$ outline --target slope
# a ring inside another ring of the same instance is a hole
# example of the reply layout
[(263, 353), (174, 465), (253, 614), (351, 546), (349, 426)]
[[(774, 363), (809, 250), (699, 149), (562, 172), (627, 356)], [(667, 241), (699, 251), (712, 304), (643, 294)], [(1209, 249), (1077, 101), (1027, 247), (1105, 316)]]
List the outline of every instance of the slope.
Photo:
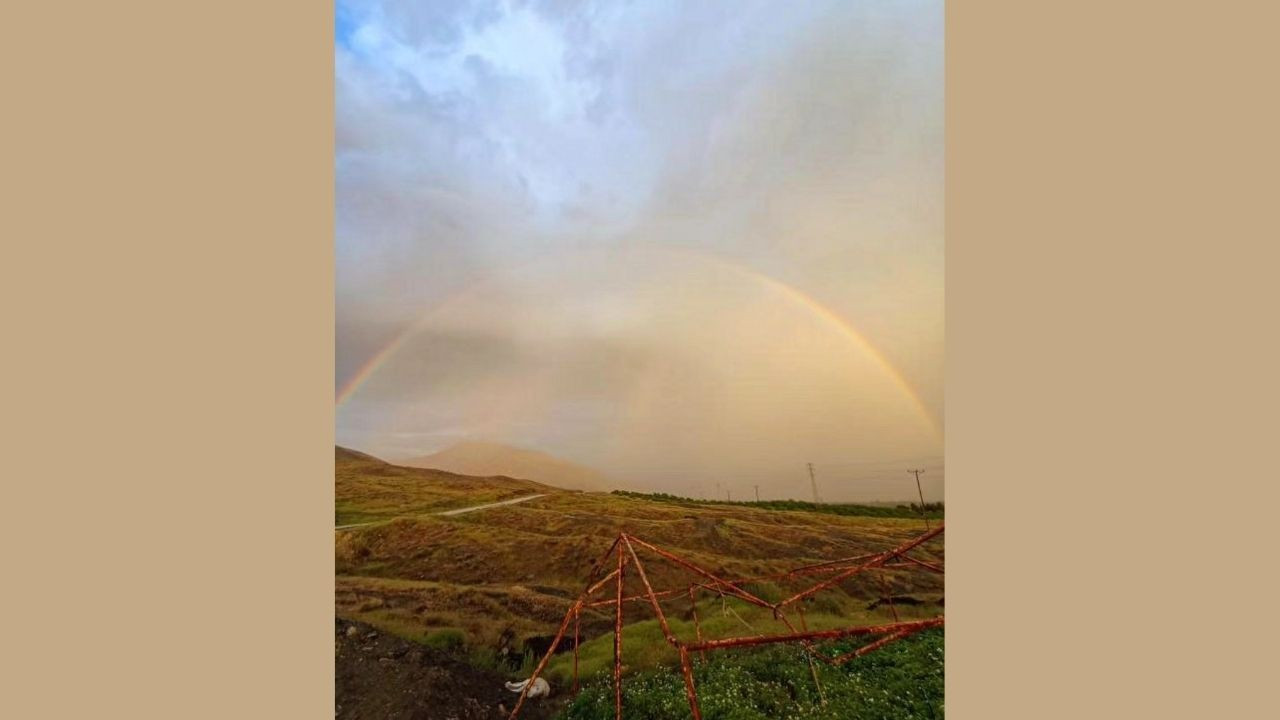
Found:
[(500, 476), (476, 477), (441, 471), (397, 466), (372, 456), (342, 447), (335, 447), (335, 476), (336, 524), (341, 525), (432, 513), (486, 503), (507, 500), (535, 493), (560, 493), (564, 490), (532, 481)]
[(492, 442), (464, 441), (435, 453), (405, 460), (403, 464), (410, 467), (437, 469), (461, 474), (480, 476), (500, 475), (527, 479), (567, 489), (601, 491), (609, 489), (613, 483), (604, 475), (592, 469), (534, 450), (513, 447)]

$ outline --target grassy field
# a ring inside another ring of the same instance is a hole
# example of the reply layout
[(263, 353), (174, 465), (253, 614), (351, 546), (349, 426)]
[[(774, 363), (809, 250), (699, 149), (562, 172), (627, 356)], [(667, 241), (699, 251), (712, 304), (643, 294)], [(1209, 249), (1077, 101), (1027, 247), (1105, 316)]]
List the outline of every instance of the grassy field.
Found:
[(503, 500), (533, 493), (555, 493), (564, 491), (534, 482), (503, 477), (481, 478), (458, 475), (441, 471), (410, 468), (392, 465), (362, 453), (338, 447), (335, 452), (335, 520), (337, 525), (343, 525), (425, 514)]
[[(677, 496), (666, 493), (644, 493), (616, 490), (612, 494), (691, 507), (714, 505), (738, 506), (781, 511), (798, 511), (849, 516), (880, 517), (890, 517), (914, 519), (922, 517), (919, 504), (913, 503), (890, 505), (874, 505), (843, 503), (818, 503), (796, 500), (741, 501), (698, 499)], [(931, 519), (943, 519), (943, 503), (926, 503), (924, 517)]]
[[(696, 504), (618, 494), (567, 492), (511, 477), (478, 478), (392, 466), (370, 457), (339, 449), (336, 456), (339, 524), (378, 520), (386, 522), (336, 533), (336, 614), (427, 645), (464, 647), (478, 662), (504, 667), (514, 676), (529, 673), (524, 643), (551, 636), (598, 559), (621, 530), (688, 559), (723, 577), (749, 577), (780, 572), (794, 567), (885, 550), (925, 531), (919, 517), (888, 517), (771, 509), (747, 504)], [(810, 629), (893, 621), (892, 610), (874, 601), (887, 595), (908, 597), (918, 604), (894, 606), (902, 620), (940, 615), (944, 586), (937, 575), (895, 569), (854, 579), (805, 603), (805, 614)], [(662, 678), (676, 661), (647, 605), (627, 605), (623, 663), (629, 676)], [(717, 637), (785, 631), (768, 612), (739, 601), (703, 596), (696, 607), (704, 636)], [(612, 670), (612, 608), (583, 612), (579, 670), (587, 680)], [(745, 683), (771, 664), (796, 665), (787, 650), (759, 667), (749, 659), (776, 651), (735, 651), (699, 670), (711, 689), (734, 678)], [(639, 550), (654, 587), (685, 587), (692, 579), (689, 572)], [(530, 502), (448, 517), (429, 513), (534, 493), (548, 494)], [(694, 638), (691, 606), (685, 601), (670, 603), (671, 628), (680, 638)], [(757, 582), (748, 589), (767, 600), (776, 600), (807, 585)], [(550, 681), (562, 688), (572, 673), (571, 653), (556, 655), (548, 669)], [(916, 554), (923, 559), (943, 563), (943, 544), (936, 541)], [(569, 709), (570, 717), (590, 718), (590, 691)], [(706, 715), (710, 717), (783, 717), (764, 702), (760, 715)], [(628, 574), (627, 594), (643, 590), (633, 572)], [(849, 670), (831, 668), (833, 688), (846, 688), (838, 678)], [(850, 699), (870, 680), (864, 678), (846, 687)], [(812, 685), (807, 662), (797, 665)]]
[[(708, 598), (698, 601), (699, 624), (704, 637), (715, 638), (788, 632), (788, 628), (764, 609), (733, 599)], [(658, 622), (646, 608), (638, 604), (626, 609), (627, 617), (647, 619), (627, 623), (624, 629), (623, 664), (627, 671), (678, 667), (679, 660), (676, 651), (665, 640)], [(893, 622), (893, 617), (888, 610), (868, 610), (864, 602), (823, 598), (806, 606), (805, 619), (809, 630), (823, 630), (857, 625)], [(606, 676), (612, 672), (613, 662), (612, 624), (605, 627), (605, 633), (583, 643), (579, 650), (579, 672), (581, 677)], [(688, 602), (674, 605), (676, 613), (664, 606), (672, 632), (679, 639), (691, 642), (697, 637)], [(566, 685), (572, 678), (572, 653), (564, 653), (554, 657), (547, 670), (552, 680)], [(895, 607), (902, 621), (936, 617), (941, 611), (937, 606), (927, 605)], [(743, 656), (748, 651), (720, 651), (732, 656)]]

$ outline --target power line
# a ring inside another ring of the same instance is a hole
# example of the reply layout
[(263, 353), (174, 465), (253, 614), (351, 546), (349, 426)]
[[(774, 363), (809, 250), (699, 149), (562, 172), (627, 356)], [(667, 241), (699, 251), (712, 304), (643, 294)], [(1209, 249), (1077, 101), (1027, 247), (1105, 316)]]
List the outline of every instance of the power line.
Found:
[(936, 464), (935, 461), (940, 461), (946, 458), (942, 456), (932, 456), (918, 457), (912, 458), (902, 458), (890, 460), (872, 460), (841, 462), (824, 462), (824, 468), (829, 467), (842, 467), (876, 465), (884, 466), (899, 465), (912, 461), (921, 462), (927, 464)]
[[(901, 478), (895, 472), (890, 473), (880, 472), (864, 473), (837, 473), (833, 475), (829, 473), (823, 477), (837, 477), (841, 479), (856, 480), (867, 480), (890, 479), (896, 481)], [(945, 468), (929, 466), (920, 466), (922, 472), (927, 470), (935, 475), (941, 475), (945, 474)], [(824, 464), (824, 471), (826, 467)]]

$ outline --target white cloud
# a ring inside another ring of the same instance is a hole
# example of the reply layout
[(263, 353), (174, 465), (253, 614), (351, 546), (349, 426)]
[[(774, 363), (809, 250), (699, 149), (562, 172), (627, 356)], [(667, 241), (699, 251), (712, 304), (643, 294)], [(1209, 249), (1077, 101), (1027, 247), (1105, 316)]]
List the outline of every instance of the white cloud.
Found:
[[(942, 412), (942, 2), (872, 2), (353, 2), (342, 9), (354, 30), (336, 47), (337, 137), (338, 379), (341, 383), (403, 326), (476, 286), (506, 287), (511, 304), (548, 302), (575, 279), (536, 268), (548, 258), (595, 257), (587, 273), (628, 273), (626, 247), (669, 246), (742, 267), (799, 289), (863, 332), (902, 371), (936, 416)], [(639, 387), (654, 381), (622, 360), (678, 351), (653, 338), (614, 338), (627, 351), (611, 355), (598, 344), (601, 328), (650, 328), (637, 320), (646, 299), (584, 295), (562, 312), (559, 332), (581, 336), (554, 350), (571, 359), (601, 352), (620, 364), (613, 385)], [(395, 431), (433, 433), (470, 411), (447, 384), (434, 384), (431, 411), (410, 411), (420, 426)], [(608, 412), (566, 392), (547, 414), (563, 422)], [(368, 407), (340, 412), (340, 431), (361, 422), (365, 439), (377, 436), (378, 414)], [(534, 364), (512, 366), (466, 354), (473, 371), (535, 374)], [(679, 285), (679, 269), (662, 263), (647, 268), (658, 287)], [(527, 359), (531, 343), (512, 335), (514, 357)], [(434, 352), (451, 358), (453, 339), (439, 334)], [(455, 317), (481, 323), (475, 306), (454, 308)], [(571, 445), (563, 428), (541, 431)]]

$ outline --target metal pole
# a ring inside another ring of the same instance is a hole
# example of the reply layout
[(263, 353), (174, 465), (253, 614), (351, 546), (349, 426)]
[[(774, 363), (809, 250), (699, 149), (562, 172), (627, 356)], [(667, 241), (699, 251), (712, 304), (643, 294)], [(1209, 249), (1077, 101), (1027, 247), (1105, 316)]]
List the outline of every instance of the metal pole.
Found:
[(582, 599), (580, 597), (571, 607), (565, 616), (556, 635), (542, 659), (533, 672), (527, 682), (509, 716), (509, 720), (514, 720), (517, 716), (535, 682), (551, 658), (567, 629), (570, 619), (575, 616), (582, 603)]
[[(696, 607), (696, 601), (694, 593), (694, 584), (688, 586), (688, 594), (691, 604), (692, 615), (695, 626), (696, 638), (699, 643), (703, 642), (703, 637), (701, 631), (699, 618)], [(705, 664), (706, 658), (705, 650), (702, 653), (702, 659)]]
[(619, 534), (619, 542), (615, 543), (617, 554), (616, 603), (614, 649), (614, 677), (616, 720), (622, 720), (622, 690), (621, 685), (622, 665), (623, 589), (625, 556), (620, 542), (624, 535)]
[(575, 625), (573, 671), (573, 686), (572, 693), (576, 697), (579, 692), (579, 656), (580, 634), (580, 606), (575, 610), (574, 619)]
[(751, 646), (784, 642), (801, 642), (809, 640), (835, 639), (854, 636), (891, 634), (903, 631), (916, 631), (944, 625), (944, 618), (939, 616), (930, 619), (873, 626), (853, 627), (823, 631), (816, 631), (775, 635), (742, 637), (719, 640), (711, 640), (687, 646), (688, 650), (716, 649)]
[(689, 703), (693, 720), (701, 720), (701, 715), (695, 687), (687, 648), (682, 644), (678, 646), (679, 654), (685, 685), (687, 699)]
[(945, 525), (940, 525), (938, 529), (926, 533), (889, 551), (884, 552), (875, 558), (864, 564), (844, 571), (828, 579), (792, 596), (778, 603), (776, 607), (785, 606), (837, 584), (854, 575), (869, 569), (881, 566), (889, 560), (913, 549), (943, 532)]
[(713, 581), (717, 586), (726, 587), (735, 595), (748, 602), (758, 606), (773, 609), (773, 605), (744, 590), (737, 585), (730, 581), (722, 579), (703, 569), (673, 554), (656, 547), (638, 538), (632, 537), (635, 543), (681, 566)]
[(916, 469), (912, 470), (908, 470), (908, 474), (914, 474), (917, 484), (920, 501), (920, 507), (927, 531), (929, 528), (929, 524), (926, 512), (924, 499), (919, 478), (920, 473), (926, 472), (922, 469)]

